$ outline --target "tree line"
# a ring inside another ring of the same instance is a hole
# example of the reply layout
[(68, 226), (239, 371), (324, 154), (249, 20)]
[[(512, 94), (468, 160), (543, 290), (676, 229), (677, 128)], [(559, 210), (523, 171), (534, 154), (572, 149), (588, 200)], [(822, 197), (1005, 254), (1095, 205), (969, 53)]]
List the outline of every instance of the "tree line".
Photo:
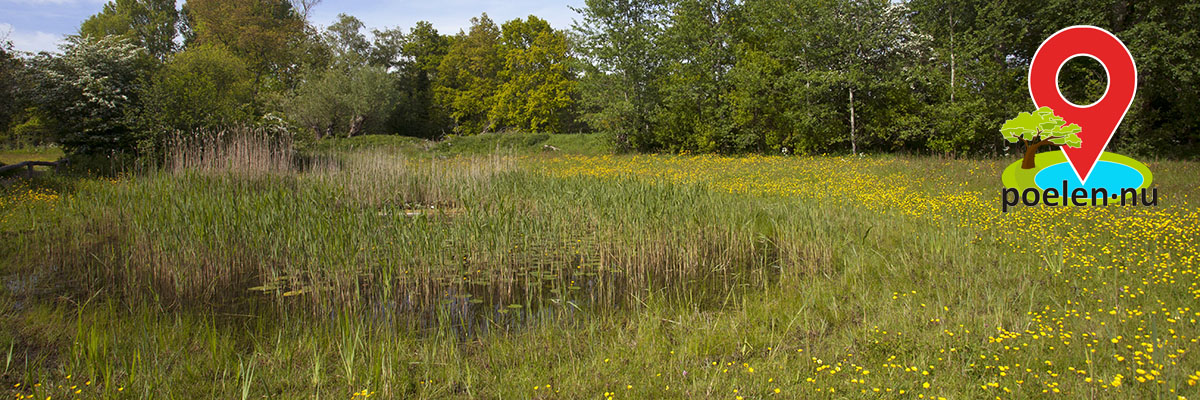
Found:
[[(112, 0), (68, 38), (58, 53), (21, 54), (7, 43), (0, 47), (0, 132), (9, 146), (54, 141), (74, 153), (154, 154), (164, 135), (238, 125), (260, 126), (314, 138), (368, 134), (396, 134), (428, 138), (510, 131), (587, 132), (609, 135), (618, 149), (635, 151), (804, 153), (915, 152), (977, 156), (1016, 153), (997, 131), (1008, 117), (1034, 108), (1025, 83), (1030, 60), (1041, 41), (1063, 27), (1082, 24), (1104, 27), (1125, 41), (1139, 65), (1139, 92), (1112, 145), (1123, 152), (1193, 158), (1200, 148), (1200, 103), (1197, 92), (1200, 3), (1194, 1), (1098, 2), (1055, 0), (1002, 2), (930, 0), (586, 0), (571, 28), (557, 29), (534, 15), (497, 24), (485, 14), (470, 20), (470, 27), (454, 34), (440, 33), (427, 21), (411, 27), (368, 30), (358, 18), (343, 14), (327, 28), (311, 24), (308, 14), (318, 0), (188, 0), (177, 8), (175, 0)], [(1102, 66), (1088, 58), (1075, 58), (1060, 71), (1060, 87), (1069, 100), (1081, 105), (1101, 98), (1107, 81)]]

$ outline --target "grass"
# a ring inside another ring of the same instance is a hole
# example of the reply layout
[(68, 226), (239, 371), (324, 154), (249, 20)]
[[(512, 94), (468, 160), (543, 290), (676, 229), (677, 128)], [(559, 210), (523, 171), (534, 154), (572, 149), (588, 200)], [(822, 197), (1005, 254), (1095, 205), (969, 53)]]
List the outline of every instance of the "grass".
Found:
[(530, 133), (490, 133), (477, 135), (452, 137), (435, 145), (430, 150), (436, 154), (447, 155), (482, 155), (498, 153), (505, 154), (524, 154), (557, 153), (595, 155), (610, 153), (612, 149), (605, 136), (598, 134), (552, 134)]
[[(62, 158), (64, 154), (61, 148), (52, 146), (39, 146), (5, 150), (0, 151), (0, 165), (8, 165), (28, 161), (46, 161), (50, 162), (57, 161)], [(6, 178), (26, 174), (25, 170), (9, 171), (3, 174)], [(53, 167), (37, 166), (33, 168), (37, 171), (47, 171)]]
[(334, 149), (299, 169), (286, 163), (238, 164), (217, 153), (177, 162), (172, 170), (116, 179), (85, 179), (46, 190), (39, 181), (9, 191), (2, 206), (0, 347), (9, 349), (2, 383), (16, 396), (132, 398), (367, 397), (397, 398), (842, 398), (1172, 398), (1196, 395), (1199, 280), (1196, 276), (1196, 162), (1149, 162), (1162, 198), (1157, 208), (1031, 208), (999, 213), (999, 177), (1008, 160), (954, 160), (902, 157), (699, 157), (582, 155), (528, 151), (473, 155), (497, 144), (529, 150), (552, 140), (531, 137), (463, 139), (413, 152), (377, 146)]
[(17, 149), (12, 149), (0, 151), (0, 164), (13, 164), (28, 161), (47, 161), (52, 162), (62, 158), (64, 154), (61, 148), (50, 146), (41, 146), (37, 147), (32, 147)]
[(384, 152), (414, 157), (434, 156), (439, 157), (464, 156), (477, 156), (495, 154), (515, 155), (519, 154), (526, 155), (547, 153), (556, 154), (599, 155), (611, 153), (612, 147), (606, 136), (599, 134), (558, 134), (505, 132), (465, 136), (453, 136), (441, 141), (429, 141), (417, 138), (393, 135), (366, 135), (347, 138), (330, 138), (309, 144), (301, 149), (309, 152), (322, 153)]
[(383, 151), (410, 154), (424, 149), (430, 143), (422, 139), (413, 137), (394, 135), (364, 135), (346, 138), (336, 137), (309, 143), (305, 150), (318, 153), (339, 152), (378, 151)]

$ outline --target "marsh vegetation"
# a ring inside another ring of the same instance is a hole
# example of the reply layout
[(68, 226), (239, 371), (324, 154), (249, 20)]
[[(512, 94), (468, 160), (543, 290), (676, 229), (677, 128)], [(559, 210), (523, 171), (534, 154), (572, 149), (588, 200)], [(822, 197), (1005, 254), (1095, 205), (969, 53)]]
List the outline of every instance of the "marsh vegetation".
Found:
[(168, 168), (113, 179), (45, 176), (9, 189), (3, 208), (3, 326), (0, 341), (8, 349), (3, 383), (18, 395), (124, 398), (191, 396), (213, 398), (370, 396), (389, 398), (493, 397), (908, 397), (1031, 397), (1046, 393), (1113, 398), (1186, 395), (1196, 386), (1195, 229), (1193, 162), (1153, 163), (1164, 198), (1159, 208), (1027, 208), (1000, 214), (991, 188), (1004, 163), (883, 156), (837, 157), (589, 156), (528, 151), (446, 157), (429, 147), (299, 151), (264, 136), (236, 135), (217, 142), (179, 143), (189, 157), (172, 157)]

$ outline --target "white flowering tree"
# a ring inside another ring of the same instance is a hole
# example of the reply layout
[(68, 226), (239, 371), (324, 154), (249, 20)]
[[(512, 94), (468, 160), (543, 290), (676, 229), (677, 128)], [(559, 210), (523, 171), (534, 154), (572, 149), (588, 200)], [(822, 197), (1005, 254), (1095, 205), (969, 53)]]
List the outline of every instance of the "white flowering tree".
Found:
[(130, 123), (130, 112), (136, 104), (141, 74), (148, 69), (150, 60), (145, 51), (127, 39), (117, 36), (109, 36), (98, 38), (72, 36), (61, 46), (62, 54), (40, 53), (30, 61), (32, 72), (32, 95), (44, 114), (52, 119), (51, 124), (59, 142), (71, 153), (102, 153), (133, 150), (138, 138)]

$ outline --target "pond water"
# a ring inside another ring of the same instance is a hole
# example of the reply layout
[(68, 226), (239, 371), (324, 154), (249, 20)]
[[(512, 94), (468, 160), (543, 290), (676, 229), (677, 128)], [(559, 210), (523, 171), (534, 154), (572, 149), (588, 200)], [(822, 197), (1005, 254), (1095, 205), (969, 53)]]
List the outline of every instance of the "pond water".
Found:
[(1061, 190), (1063, 181), (1067, 181), (1068, 192), (1078, 188), (1084, 188), (1090, 193), (1092, 189), (1103, 188), (1111, 195), (1119, 194), (1125, 188), (1138, 188), (1144, 183), (1144, 178), (1138, 170), (1126, 165), (1108, 161), (1098, 161), (1094, 167), (1086, 183), (1081, 183), (1070, 163), (1065, 162), (1049, 166), (1039, 171), (1035, 177), (1035, 183), (1044, 190), (1051, 188)]
[[(533, 241), (509, 253), (504, 260), (477, 262), (458, 257), (450, 264), (411, 274), (384, 274), (383, 270), (370, 271), (355, 278), (353, 282), (304, 271), (278, 274), (247, 290), (250, 298), (264, 301), (250, 310), (238, 310), (239, 314), (269, 314), (272, 310), (261, 306), (271, 304), (297, 307), (297, 311), (309, 309), (311, 302), (323, 297), (350, 295), (347, 308), (318, 305), (332, 319), (340, 319), (344, 311), (353, 307), (353, 315), (375, 325), (403, 327), (430, 334), (450, 334), (465, 340), (491, 333), (516, 331), (532, 323), (546, 321), (568, 324), (583, 316), (624, 311), (642, 304), (650, 298), (705, 310), (721, 307), (734, 295), (748, 288), (774, 284), (779, 278), (778, 255), (766, 255), (767, 266), (745, 266), (720, 270), (702, 268), (693, 273), (639, 273), (630, 271), (611, 255), (602, 255), (593, 241), (572, 239)], [(669, 266), (654, 266), (653, 271), (669, 271)]]

